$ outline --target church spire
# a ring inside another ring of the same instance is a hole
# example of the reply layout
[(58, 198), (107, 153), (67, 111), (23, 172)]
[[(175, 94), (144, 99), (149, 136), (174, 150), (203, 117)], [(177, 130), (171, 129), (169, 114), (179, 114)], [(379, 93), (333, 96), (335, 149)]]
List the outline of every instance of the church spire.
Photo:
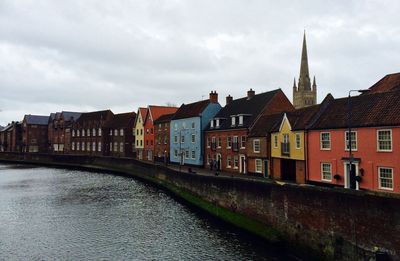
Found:
[(296, 80), (296, 79), (294, 76), (293, 89), (297, 91)]
[(316, 83), (316, 79), (314, 74), (312, 87), (314, 88), (312, 88), (313, 90), (314, 91), (315, 91), (317, 86)]
[(306, 35), (304, 30), (303, 41), (302, 52), (301, 59), (301, 63), (299, 81), (298, 86), (299, 90), (311, 90), (311, 84), (309, 75), (308, 60), (307, 50), (306, 39)]

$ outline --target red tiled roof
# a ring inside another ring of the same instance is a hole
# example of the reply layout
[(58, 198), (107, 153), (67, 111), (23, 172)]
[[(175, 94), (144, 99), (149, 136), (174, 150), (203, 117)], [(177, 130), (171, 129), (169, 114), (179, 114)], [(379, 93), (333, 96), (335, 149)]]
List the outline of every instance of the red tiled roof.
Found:
[(204, 100), (188, 104), (182, 104), (181, 106), (175, 114), (174, 119), (173, 117), (174, 120), (188, 118), (195, 117), (199, 116), (202, 111), (207, 107), (210, 102), (209, 98), (208, 100)]
[(161, 106), (149, 105), (149, 107), (148, 112), (146, 117), (148, 117), (148, 116), (150, 113), (153, 121), (153, 122), (159, 118), (161, 116), (165, 114), (169, 114), (174, 113), (179, 109), (177, 107)]
[[(367, 127), (390, 126), (400, 126), (400, 108), (399, 104), (400, 98), (400, 90), (396, 90), (398, 91), (370, 93), (352, 97), (350, 98), (351, 106), (351, 127)], [(346, 128), (348, 127), (348, 98), (343, 98), (333, 100), (317, 121), (313, 125), (311, 129), (323, 129)]]
[(369, 88), (370, 91), (367, 93), (373, 93), (384, 92), (389, 91), (396, 90), (400, 89), (400, 73), (392, 73), (394, 74), (389, 74), (384, 77), (381, 79), (379, 81)]

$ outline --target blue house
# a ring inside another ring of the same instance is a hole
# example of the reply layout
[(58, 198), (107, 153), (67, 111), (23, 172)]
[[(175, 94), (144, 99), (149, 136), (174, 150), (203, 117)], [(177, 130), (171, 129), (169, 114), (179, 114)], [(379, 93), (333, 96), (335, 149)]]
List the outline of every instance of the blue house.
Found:
[(218, 93), (211, 91), (209, 99), (189, 104), (182, 104), (172, 119), (170, 125), (170, 162), (174, 163), (201, 166), (203, 166), (204, 154), (204, 139), (203, 132), (210, 120), (218, 113), (222, 106), (218, 102)]

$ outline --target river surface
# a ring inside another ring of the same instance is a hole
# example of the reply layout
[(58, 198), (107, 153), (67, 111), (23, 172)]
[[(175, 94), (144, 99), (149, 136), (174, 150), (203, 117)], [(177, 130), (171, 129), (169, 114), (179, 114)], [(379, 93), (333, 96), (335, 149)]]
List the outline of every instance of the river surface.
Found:
[(256, 242), (228, 227), (222, 225), (209, 217), (193, 211), (180, 203), (163, 191), (151, 185), (128, 178), (99, 173), (18, 165), (10, 165), (0, 164), (0, 260), (273, 260), (292, 259), (287, 255), (263, 242)]

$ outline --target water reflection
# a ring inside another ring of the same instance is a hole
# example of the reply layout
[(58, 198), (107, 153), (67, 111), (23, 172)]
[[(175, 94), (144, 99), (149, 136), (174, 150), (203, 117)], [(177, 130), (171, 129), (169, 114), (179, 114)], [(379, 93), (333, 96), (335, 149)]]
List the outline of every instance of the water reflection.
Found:
[(287, 259), (289, 257), (280, 255), (265, 245), (260, 245), (249, 241), (226, 227), (217, 226), (214, 222), (195, 213), (177, 202), (161, 190), (128, 178), (103, 174), (57, 169), (0, 164), (0, 260), (16, 259), (29, 260), (162, 260), (273, 260)]

